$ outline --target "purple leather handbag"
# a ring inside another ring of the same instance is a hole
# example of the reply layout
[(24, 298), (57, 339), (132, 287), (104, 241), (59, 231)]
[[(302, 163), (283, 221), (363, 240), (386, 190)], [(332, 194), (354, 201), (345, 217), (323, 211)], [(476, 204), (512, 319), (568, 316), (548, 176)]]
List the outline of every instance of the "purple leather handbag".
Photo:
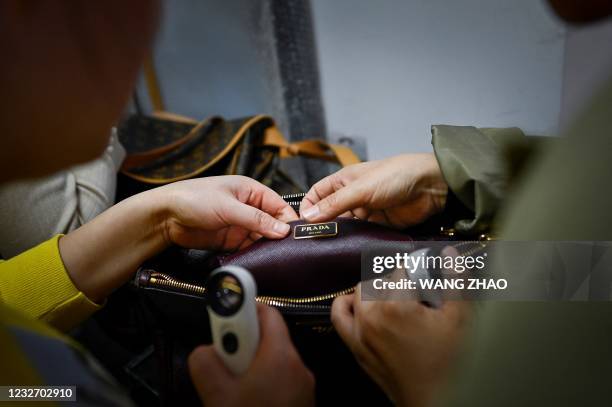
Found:
[[(239, 265), (250, 271), (256, 280), (258, 291), (257, 301), (277, 308), (284, 313), (313, 313), (328, 312), (330, 305), (337, 296), (351, 293), (360, 279), (361, 250), (374, 245), (381, 247), (406, 243), (406, 250), (411, 249), (413, 240), (409, 234), (373, 223), (351, 218), (337, 218), (330, 222), (315, 224), (308, 224), (303, 220), (291, 222), (291, 231), (286, 238), (278, 240), (261, 239), (247, 248), (235, 253), (216, 255), (204, 262), (202, 268), (209, 272), (221, 265)], [(199, 278), (182, 280), (162, 267), (145, 267), (138, 272), (137, 285), (142, 288), (161, 289), (198, 296), (206, 296), (205, 277), (207, 273), (199, 273)]]
[(315, 224), (308, 224), (304, 221), (291, 222), (291, 233), (282, 240), (275, 241), (262, 239), (246, 249), (236, 253), (217, 257), (218, 265), (240, 265), (252, 273), (257, 283), (259, 296), (258, 301), (281, 308), (326, 304), (339, 295), (350, 293), (360, 280), (361, 251), (371, 245), (381, 246), (403, 242), (410, 246), (412, 239), (408, 234), (372, 223), (350, 218), (338, 218), (330, 222)]
[[(452, 239), (451, 235), (440, 233), (441, 227), (449, 225), (448, 218), (432, 219), (421, 226), (402, 231), (358, 219), (342, 217), (326, 223), (308, 224), (303, 220), (291, 222), (291, 230), (287, 237), (279, 240), (270, 240), (263, 238), (241, 251), (227, 254), (214, 254), (203, 259), (194, 259), (193, 252), (186, 258), (172, 259), (164, 265), (153, 262), (140, 270), (135, 281), (139, 288), (189, 295), (205, 299), (206, 293), (205, 281), (209, 272), (222, 265), (239, 265), (250, 271), (256, 280), (258, 291), (257, 301), (277, 308), (283, 313), (303, 316), (316, 315), (328, 317), (331, 304), (336, 297), (353, 292), (361, 277), (360, 267), (362, 251), (369, 247), (383, 248), (387, 245), (395, 248), (405, 243), (407, 252), (414, 249), (415, 241), (438, 239)], [(282, 196), (298, 212), (304, 193)]]

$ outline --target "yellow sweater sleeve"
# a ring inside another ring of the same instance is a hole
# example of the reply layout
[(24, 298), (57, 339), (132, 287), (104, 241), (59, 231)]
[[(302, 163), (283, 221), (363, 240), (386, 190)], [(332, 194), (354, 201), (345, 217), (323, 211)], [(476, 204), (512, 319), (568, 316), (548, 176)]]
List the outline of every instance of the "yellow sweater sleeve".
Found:
[(47, 322), (59, 330), (66, 331), (78, 324), (87, 318), (102, 306), (91, 301), (75, 287), (66, 270), (60, 255), (58, 243), (61, 234), (9, 260), (0, 262), (0, 301), (8, 306), (19, 310), (29, 316)]

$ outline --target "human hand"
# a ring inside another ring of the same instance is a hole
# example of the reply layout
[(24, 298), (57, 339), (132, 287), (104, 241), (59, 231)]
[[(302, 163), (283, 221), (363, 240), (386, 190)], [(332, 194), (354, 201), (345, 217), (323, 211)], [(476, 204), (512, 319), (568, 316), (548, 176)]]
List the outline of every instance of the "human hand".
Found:
[(316, 183), (305, 196), (301, 204), (300, 213), (308, 222), (323, 222), (338, 216), (355, 216), (362, 219), (400, 228), (420, 223), (444, 208), (448, 189), (442, 175), (434, 154), (405, 154), (383, 160), (366, 162), (346, 167)]
[(305, 366), (290, 340), (287, 328), (278, 311), (270, 307), (258, 304), (258, 313), (261, 334), (259, 347), (250, 367), (243, 375), (237, 376), (230, 372), (216, 353), (212, 345), (198, 347), (189, 355), (188, 364), (191, 377), (202, 403), (207, 406), (241, 406), (245, 405), (262, 406), (307, 406), (314, 405), (314, 377)]
[(295, 212), (282, 198), (270, 189), (250, 178), (237, 176), (225, 176), (196, 179), (179, 182), (150, 190), (123, 200), (83, 226), (60, 239), (59, 246), (62, 260), (75, 286), (93, 301), (100, 302), (112, 291), (127, 281), (137, 268), (146, 260), (173, 244), (191, 248), (232, 250), (245, 247), (260, 237), (279, 238), (286, 236), (290, 228), (285, 222), (297, 219)]
[(184, 247), (231, 250), (243, 248), (263, 236), (275, 239), (285, 237), (291, 228), (286, 222), (298, 219), (293, 209), (278, 195), (269, 188), (250, 178), (239, 176), (223, 176), (190, 180), (176, 183), (157, 189), (155, 193), (165, 196), (167, 210), (163, 228), (165, 237), (168, 243), (176, 244)]
[(452, 301), (444, 303), (442, 307), (437, 309), (429, 308), (418, 301), (406, 300), (361, 301), (361, 288), (359, 284), (355, 293), (347, 296), (337, 297), (333, 304), (331, 316), (335, 329), (367, 373), (385, 392), (396, 405), (425, 406), (429, 405), (436, 389), (443, 384), (458, 353), (469, 315), (468, 308), (464, 302)]

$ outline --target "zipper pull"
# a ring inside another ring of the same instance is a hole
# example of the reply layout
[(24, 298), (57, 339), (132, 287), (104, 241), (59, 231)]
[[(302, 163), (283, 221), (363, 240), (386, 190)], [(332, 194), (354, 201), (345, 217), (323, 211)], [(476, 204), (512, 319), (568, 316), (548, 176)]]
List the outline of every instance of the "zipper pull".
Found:
[(140, 269), (137, 273), (133, 283), (139, 288), (147, 288), (145, 287), (164, 289), (177, 292), (204, 297), (206, 294), (206, 287), (177, 280), (167, 274), (148, 269)]
[(138, 288), (142, 288), (150, 286), (149, 285), (151, 274), (154, 271), (149, 269), (140, 268), (136, 273), (133, 279), (133, 285)]

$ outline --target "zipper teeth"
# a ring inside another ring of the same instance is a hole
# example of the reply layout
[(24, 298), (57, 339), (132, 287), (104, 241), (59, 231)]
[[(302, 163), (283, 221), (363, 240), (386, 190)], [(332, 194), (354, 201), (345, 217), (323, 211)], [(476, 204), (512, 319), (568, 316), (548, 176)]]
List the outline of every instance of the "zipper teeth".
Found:
[(290, 297), (266, 296), (257, 296), (256, 301), (268, 304), (276, 303), (300, 305), (312, 303), (325, 301), (333, 299), (339, 296), (346, 295), (354, 292), (356, 288), (352, 287), (347, 289), (346, 289), (327, 294), (317, 296), (292, 298)]
[(470, 256), (477, 253), (482, 250), (484, 250), (487, 246), (487, 244), (481, 241), (471, 241), (467, 242), (461, 242), (453, 247), (457, 248), (461, 246), (472, 245), (476, 245), (464, 251), (460, 251), (458, 250), (460, 255), (465, 256)]
[(164, 280), (178, 282), (178, 280), (167, 274), (161, 272), (155, 271), (154, 271), (151, 273), (151, 277), (158, 278), (160, 278)]
[(302, 198), (307, 194), (305, 193), (296, 193), (294, 194), (289, 194), (281, 195), (281, 198), (285, 200), (300, 198)]
[(266, 305), (275, 307), (280, 308), (289, 308), (298, 309), (303, 308), (324, 310), (328, 310), (330, 306), (322, 304), (299, 304), (293, 303), (274, 300), (267, 298), (263, 297), (256, 297), (256, 302)]
[(150, 284), (166, 287), (187, 291), (191, 293), (202, 295), (206, 293), (206, 288), (198, 285), (183, 282), (179, 281), (168, 275), (163, 273), (157, 272), (153, 272), (149, 280)]
[(303, 193), (293, 193), (295, 194), (291, 194), (281, 195), (281, 198), (284, 200), (299, 214), (299, 210), (303, 197), (307, 194)]

